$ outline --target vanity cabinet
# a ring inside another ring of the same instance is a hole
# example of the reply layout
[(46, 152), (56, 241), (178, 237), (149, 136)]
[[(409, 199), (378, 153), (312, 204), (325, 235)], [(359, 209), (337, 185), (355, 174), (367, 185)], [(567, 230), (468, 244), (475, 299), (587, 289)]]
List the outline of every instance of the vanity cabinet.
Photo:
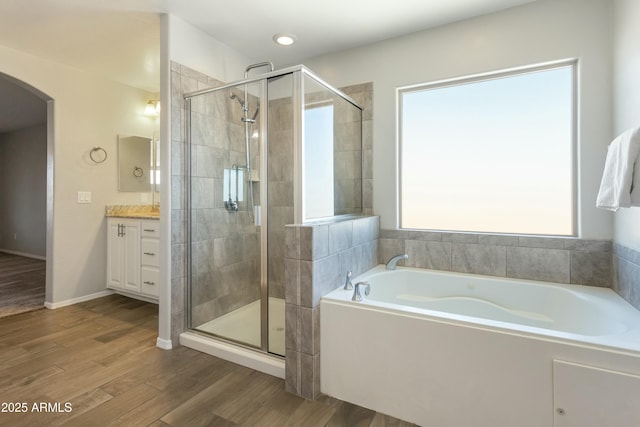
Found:
[(138, 297), (147, 300), (158, 300), (159, 256), (159, 222), (155, 220), (139, 220), (115, 217), (108, 219), (107, 278), (107, 288), (111, 289), (129, 296)]

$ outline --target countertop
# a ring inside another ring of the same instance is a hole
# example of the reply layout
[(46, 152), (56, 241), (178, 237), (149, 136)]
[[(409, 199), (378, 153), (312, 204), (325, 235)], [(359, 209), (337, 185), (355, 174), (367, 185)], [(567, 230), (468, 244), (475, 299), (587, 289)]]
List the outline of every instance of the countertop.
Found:
[(159, 206), (149, 205), (107, 205), (105, 216), (110, 217), (132, 218), (139, 219), (160, 219), (160, 211)]

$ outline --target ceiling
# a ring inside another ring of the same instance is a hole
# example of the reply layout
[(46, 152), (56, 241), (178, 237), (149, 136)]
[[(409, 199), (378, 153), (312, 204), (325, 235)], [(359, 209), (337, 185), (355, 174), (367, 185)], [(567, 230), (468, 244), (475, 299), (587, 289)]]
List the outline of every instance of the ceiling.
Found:
[[(135, 87), (152, 92), (159, 91), (159, 13), (170, 13), (199, 28), (214, 38), (247, 56), (253, 62), (269, 60), (279, 67), (301, 63), (307, 58), (360, 46), (449, 23), (528, 3), (536, 0), (419, 0), (379, 1), (361, 0), (81, 0), (1, 0), (0, 5), (0, 44), (5, 46), (84, 70)], [(294, 33), (298, 43), (288, 47), (277, 46), (272, 40), (274, 33)]]

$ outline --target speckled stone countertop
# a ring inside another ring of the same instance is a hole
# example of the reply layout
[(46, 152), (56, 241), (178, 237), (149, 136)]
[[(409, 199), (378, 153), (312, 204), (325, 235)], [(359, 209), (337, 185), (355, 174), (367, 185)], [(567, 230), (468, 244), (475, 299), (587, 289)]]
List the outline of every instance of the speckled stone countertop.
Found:
[(117, 217), (143, 219), (160, 219), (160, 211), (159, 206), (147, 205), (108, 205), (106, 208), (106, 217)]

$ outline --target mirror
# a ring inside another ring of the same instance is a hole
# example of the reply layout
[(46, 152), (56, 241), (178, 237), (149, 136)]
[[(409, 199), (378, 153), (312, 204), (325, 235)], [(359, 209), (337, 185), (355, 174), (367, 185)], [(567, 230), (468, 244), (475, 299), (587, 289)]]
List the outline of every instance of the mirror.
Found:
[(158, 183), (159, 169), (159, 140), (153, 143), (154, 139), (146, 137), (134, 136), (125, 136), (119, 135), (118, 140), (118, 190), (124, 192), (144, 192), (159, 191)]

